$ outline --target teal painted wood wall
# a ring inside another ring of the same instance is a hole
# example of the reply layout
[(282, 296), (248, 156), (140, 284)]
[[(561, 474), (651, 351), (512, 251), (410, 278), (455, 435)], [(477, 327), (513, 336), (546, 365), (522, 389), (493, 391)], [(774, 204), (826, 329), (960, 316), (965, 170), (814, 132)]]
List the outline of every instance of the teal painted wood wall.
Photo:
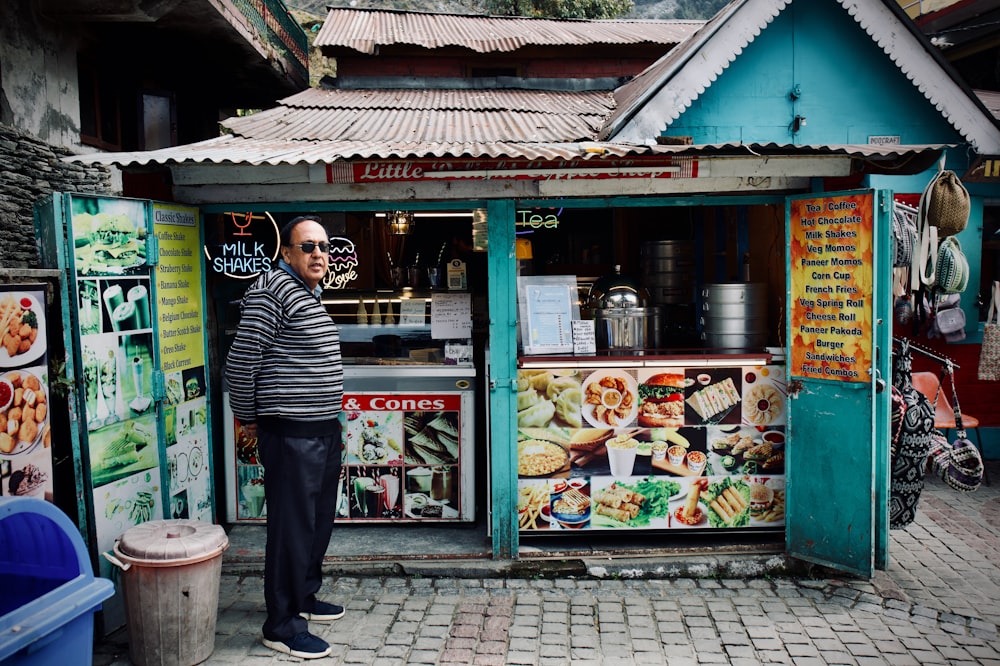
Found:
[[(964, 140), (840, 5), (832, 0), (798, 0), (780, 14), (664, 133), (674, 136), (692, 136), (694, 143), (744, 142), (814, 144), (867, 144), (869, 135), (900, 135), (902, 144), (960, 143)], [(793, 135), (792, 125), (795, 115), (806, 117), (806, 125)], [(790, 94), (797, 85), (802, 95), (793, 101)]]

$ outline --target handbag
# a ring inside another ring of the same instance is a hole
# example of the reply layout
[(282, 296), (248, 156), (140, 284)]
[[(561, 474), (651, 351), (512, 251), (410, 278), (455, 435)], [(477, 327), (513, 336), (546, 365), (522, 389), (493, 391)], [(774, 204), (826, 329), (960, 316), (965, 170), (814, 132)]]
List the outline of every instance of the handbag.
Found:
[(956, 174), (949, 170), (942, 170), (928, 183), (921, 200), (925, 207), (925, 214), (928, 224), (937, 227), (939, 238), (949, 237), (962, 231), (966, 228), (971, 209), (970, 195)]
[(957, 238), (953, 237), (947, 237), (940, 243), (938, 251), (936, 277), (933, 284), (935, 291), (947, 293), (962, 293), (967, 288), (970, 270), (967, 259)]
[(983, 331), (978, 370), (978, 379), (982, 381), (1000, 381), (1000, 281), (993, 281), (992, 286), (990, 304)]
[(934, 321), (928, 336), (933, 338), (939, 335), (951, 343), (963, 340), (965, 336), (966, 315), (960, 306), (960, 294), (951, 294), (942, 298), (936, 298)]
[(917, 219), (916, 210), (896, 202), (894, 206), (892, 231), (894, 240), (893, 249), (893, 266), (897, 268), (909, 267), (912, 263), (914, 249), (917, 243)]
[(917, 506), (924, 484), (924, 479), (928, 466), (928, 457), (932, 450), (934, 426), (934, 408), (926, 397), (912, 385), (912, 358), (908, 342), (904, 338), (898, 352), (893, 352), (893, 389), (902, 397), (894, 400), (891, 415), (894, 431), (890, 463), (889, 523), (891, 529), (899, 529), (907, 526), (915, 519)]
[[(972, 442), (967, 438), (962, 419), (957, 393), (955, 387), (953, 367), (950, 361), (946, 365), (944, 372), (950, 380), (956, 427), (956, 439), (950, 443), (943, 437), (936, 440), (932, 448), (931, 465), (933, 472), (941, 478), (949, 487), (962, 492), (972, 492), (980, 487), (984, 474), (984, 466), (980, 452)], [(944, 390), (944, 376), (938, 390)]]

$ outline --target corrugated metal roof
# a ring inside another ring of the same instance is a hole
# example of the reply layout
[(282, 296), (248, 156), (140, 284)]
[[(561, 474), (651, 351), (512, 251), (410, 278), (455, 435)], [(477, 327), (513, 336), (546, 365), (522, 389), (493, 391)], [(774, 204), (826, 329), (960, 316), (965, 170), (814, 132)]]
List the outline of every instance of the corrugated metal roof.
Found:
[(596, 160), (648, 155), (696, 155), (711, 156), (788, 155), (848, 155), (859, 159), (888, 160), (943, 150), (945, 145), (841, 145), (829, 146), (817, 145), (765, 144), (745, 145), (734, 143), (702, 145), (645, 145), (599, 142), (463, 142), (449, 143), (365, 141), (308, 141), (251, 139), (235, 136), (224, 136), (201, 142), (158, 150), (115, 153), (99, 153), (63, 158), (69, 161), (122, 166), (224, 164), (248, 166), (317, 164), (347, 160), (441, 158), (487, 158), (541, 160)]
[(622, 45), (648, 43), (668, 46), (678, 44), (699, 28), (705, 21), (661, 20), (566, 20), (514, 17), (478, 16), (342, 8), (331, 8), (314, 41), (314, 46), (344, 48), (367, 54), (375, 54), (380, 46), (409, 45), (432, 49), (459, 47), (482, 53), (512, 52), (527, 46), (584, 46), (598, 44)]
[(1000, 119), (1000, 92), (983, 90), (976, 90), (975, 92), (977, 96), (990, 113), (994, 116), (994, 118)]
[(330, 90), (310, 89), (281, 101), (279, 106), (250, 116), (231, 118), (223, 126), (235, 134), (246, 138), (268, 140), (333, 141), (364, 141), (450, 143), (503, 141), (516, 142), (557, 142), (590, 140), (614, 106), (609, 91), (569, 92), (504, 90)]

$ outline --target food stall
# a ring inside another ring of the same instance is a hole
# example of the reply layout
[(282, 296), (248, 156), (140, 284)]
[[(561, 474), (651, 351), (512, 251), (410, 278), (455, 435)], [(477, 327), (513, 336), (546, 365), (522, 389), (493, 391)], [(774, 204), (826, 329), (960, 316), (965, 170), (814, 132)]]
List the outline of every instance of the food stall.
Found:
[[(342, 419), (345, 452), (336, 518), (343, 523), (412, 524), (435, 522), (469, 522), (475, 519), (474, 443), (476, 370), (472, 354), (473, 300), (467, 263), (450, 251), (447, 235), (455, 231), (443, 222), (419, 239), (412, 231), (417, 223), (405, 214), (382, 213), (370, 215), (320, 214), (331, 235), (331, 263), (321, 300), (338, 326), (343, 359), (345, 388)], [(208, 216), (210, 229), (206, 245), (221, 331), (220, 357), (224, 359), (239, 320), (239, 298), (259, 272), (278, 264), (278, 229), (299, 212), (227, 212)], [(226, 518), (234, 523), (263, 523), (268, 519), (263, 490), (263, 468), (258, 462), (256, 439), (248, 436), (229, 408), (226, 388), (223, 384), (226, 497)], [(433, 246), (431, 259), (419, 260)]]
[[(521, 346), (517, 369), (516, 419), (518, 531), (523, 537), (588, 530), (646, 530), (679, 534), (742, 529), (781, 532), (785, 524), (785, 437), (787, 394), (783, 348), (767, 344), (783, 327), (768, 317), (767, 284), (746, 281), (705, 282), (705, 261), (693, 251), (707, 242), (701, 229), (687, 238), (663, 240), (632, 233), (625, 223), (607, 245), (611, 270), (598, 277), (535, 275), (537, 268), (524, 266), (517, 282)], [(721, 237), (717, 247), (742, 259), (731, 262), (733, 274), (750, 278), (737, 242)], [(534, 243), (543, 248), (560, 242), (552, 237)], [(575, 267), (593, 274), (602, 266)], [(762, 275), (771, 266), (754, 267)]]

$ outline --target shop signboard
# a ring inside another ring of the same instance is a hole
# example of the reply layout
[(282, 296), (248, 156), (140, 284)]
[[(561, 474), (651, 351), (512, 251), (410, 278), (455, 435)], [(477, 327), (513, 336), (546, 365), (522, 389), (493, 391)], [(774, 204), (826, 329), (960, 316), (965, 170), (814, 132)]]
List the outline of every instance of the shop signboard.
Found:
[(50, 392), (46, 335), (46, 284), (8, 284), (0, 286), (0, 496), (28, 496), (52, 501), (53, 483), (52, 438), (50, 424)]
[[(397, 523), (467, 521), (472, 517), (473, 504), (472, 453), (472, 390), (411, 392), (404, 390), (388, 392), (347, 392), (344, 397), (341, 418), (344, 452), (336, 518), (337, 522)], [(256, 439), (249, 436), (229, 409), (227, 400), (227, 428), (236, 440), (236, 457), (227, 473), (231, 477), (230, 516), (241, 522), (259, 522), (268, 519), (263, 489), (264, 471), (257, 454)]]
[(795, 377), (853, 382), (869, 382), (872, 362), (873, 219), (871, 194), (853, 194), (837, 197), (796, 199), (791, 202), (789, 251), (791, 295), (789, 307), (791, 329), (790, 346), (790, 374)]
[[(64, 323), (64, 338), (73, 358), (66, 375), (79, 377), (76, 413), (80, 414), (79, 451), (83, 487), (77, 490), (86, 499), (89, 538), (98, 553), (109, 552), (126, 529), (147, 521), (168, 518), (188, 518), (214, 522), (204, 319), (204, 287), (200, 216), (198, 209), (142, 200), (58, 194), (37, 220), (43, 248), (43, 263), (66, 269), (70, 320)], [(125, 623), (121, 594), (104, 604), (104, 626), (109, 632)], [(112, 565), (99, 556), (100, 576), (115, 577)]]
[(519, 530), (524, 534), (565, 530), (655, 530), (784, 529), (785, 512), (785, 433), (787, 397), (783, 365), (726, 365), (721, 361), (715, 366), (552, 368), (542, 367), (518, 370), (517, 437)]

